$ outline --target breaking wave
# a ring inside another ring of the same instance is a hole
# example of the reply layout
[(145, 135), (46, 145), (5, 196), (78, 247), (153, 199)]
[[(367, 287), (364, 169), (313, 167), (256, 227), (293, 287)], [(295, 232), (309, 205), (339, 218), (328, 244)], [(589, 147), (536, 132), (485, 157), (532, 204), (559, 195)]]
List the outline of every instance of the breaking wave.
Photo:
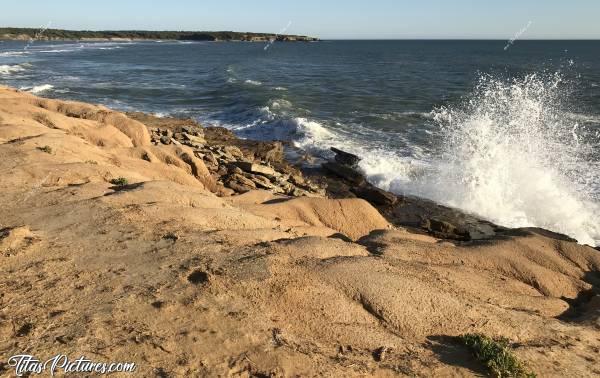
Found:
[(373, 184), (396, 193), (418, 195), (473, 213), (507, 227), (541, 227), (572, 236), (582, 243), (593, 245), (600, 244), (600, 158), (597, 151), (600, 144), (598, 132), (590, 125), (588, 117), (567, 111), (568, 86), (559, 74), (551, 75), (530, 75), (520, 79), (502, 80), (487, 76), (482, 77), (471, 95), (458, 106), (438, 108), (429, 114), (416, 114), (438, 126), (438, 130), (426, 134), (440, 146), (436, 151), (420, 150), (407, 139), (408, 150), (392, 149), (384, 140), (393, 136), (396, 147), (403, 134), (376, 136), (377, 131), (357, 125), (330, 125), (331, 121), (314, 120), (307, 111), (302, 117), (288, 100), (274, 99), (251, 115), (245, 113), (243, 117), (254, 121), (232, 127), (239, 135), (250, 138), (290, 140), (294, 146), (318, 157), (330, 157), (329, 147), (334, 146), (359, 154), (363, 159), (359, 166)]
[(15, 64), (16, 65), (0, 65), (0, 74), (5, 75), (10, 75), (14, 73), (19, 72), (25, 71), (25, 67), (24, 66)]
[(517, 227), (536, 226), (570, 235), (582, 243), (594, 245), (600, 242), (600, 208), (597, 195), (600, 184), (598, 156), (594, 154), (599, 145), (598, 136), (565, 110), (565, 100), (568, 96), (568, 90), (560, 75), (538, 75), (532, 74), (522, 79), (500, 80), (488, 76), (482, 77), (473, 94), (465, 104), (454, 108), (446, 107), (435, 110), (433, 114), (442, 131), (444, 146), (435, 172), (417, 185), (420, 193), (433, 199), (480, 215), (504, 226)]
[(30, 87), (21, 87), (20, 90), (28, 91), (29, 92), (35, 94), (39, 94), (53, 89), (55, 87), (52, 85), (48, 84), (44, 84), (42, 85)]

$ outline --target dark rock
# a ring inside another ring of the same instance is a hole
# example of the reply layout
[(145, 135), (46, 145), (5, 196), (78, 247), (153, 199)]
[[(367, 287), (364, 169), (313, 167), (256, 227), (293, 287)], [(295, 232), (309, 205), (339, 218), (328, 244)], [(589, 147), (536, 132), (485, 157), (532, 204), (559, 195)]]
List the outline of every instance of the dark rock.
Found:
[(353, 240), (347, 236), (341, 233), (335, 233), (327, 237), (331, 239), (339, 239), (349, 243), (353, 243)]
[(218, 165), (218, 162), (211, 151), (207, 151), (206, 152), (202, 157), (203, 160), (209, 164), (214, 166)]
[(163, 135), (162, 137), (161, 135), (160, 142), (163, 144), (167, 145), (171, 143), (171, 138), (167, 136)]
[[(410, 196), (399, 196), (379, 189), (364, 180), (361, 184), (358, 178), (354, 183), (345, 178), (357, 172), (353, 169), (336, 163), (325, 163), (322, 170), (314, 169), (305, 169), (304, 173), (312, 180), (318, 183), (320, 187), (326, 188), (326, 195), (331, 198), (352, 198), (359, 197), (366, 200), (378, 209), (381, 214), (393, 225), (415, 230), (422, 230), (442, 239), (465, 241), (487, 239), (504, 236), (506, 229), (490, 222), (458, 210), (441, 205), (429, 200)], [(335, 175), (327, 174), (336, 169)]]
[(227, 171), (230, 175), (234, 174), (243, 175), (244, 171), (234, 164), (229, 164), (227, 167), (228, 171)]
[(304, 185), (305, 183), (305, 179), (300, 175), (294, 174), (289, 177), (289, 181), (295, 185)]
[(349, 166), (350, 167), (354, 167), (360, 162), (361, 158), (354, 154), (343, 151), (338, 149), (334, 147), (331, 147), (331, 151), (333, 151), (336, 155), (335, 157), (335, 161), (343, 165)]
[(329, 172), (334, 174), (346, 180), (355, 185), (361, 185), (366, 182), (365, 178), (361, 173), (354, 169), (345, 165), (335, 162), (327, 162), (322, 164), (322, 167)]
[(255, 149), (254, 153), (255, 157), (271, 163), (276, 162), (280, 162), (283, 160), (284, 156), (283, 144), (278, 141), (273, 142), (263, 142), (255, 144)]
[(577, 243), (576, 239), (572, 238), (567, 235), (540, 228), (534, 227), (526, 227), (524, 228), (513, 229), (515, 231), (523, 231), (535, 233), (552, 239), (571, 242)]
[(256, 189), (256, 184), (251, 180), (242, 175), (238, 174), (233, 174), (228, 177), (226, 183), (225, 181), (225, 186), (239, 193), (244, 193), (248, 191)]
[(363, 199), (376, 206), (389, 206), (393, 205), (398, 201), (397, 196), (391, 193), (378, 188), (369, 184), (352, 189), (356, 196)]
[(398, 196), (398, 201), (395, 205), (380, 209), (386, 218), (393, 224), (403, 226), (423, 229), (437, 237), (445, 239), (460, 240), (464, 241), (486, 239), (498, 236), (498, 233), (506, 229), (492, 223), (459, 210), (441, 205), (429, 200), (410, 196)]
[(372, 355), (375, 361), (380, 362), (384, 361), (386, 358), (389, 351), (389, 348), (384, 346), (383, 347), (377, 348), (377, 349), (373, 351)]
[(33, 330), (34, 326), (32, 323), (26, 322), (16, 331), (15, 335), (18, 337), (23, 337), (27, 335)]
[(468, 232), (453, 224), (448, 221), (434, 218), (430, 218), (425, 220), (421, 226), (424, 229), (428, 231), (435, 236), (446, 239), (466, 240), (470, 240), (471, 238)]

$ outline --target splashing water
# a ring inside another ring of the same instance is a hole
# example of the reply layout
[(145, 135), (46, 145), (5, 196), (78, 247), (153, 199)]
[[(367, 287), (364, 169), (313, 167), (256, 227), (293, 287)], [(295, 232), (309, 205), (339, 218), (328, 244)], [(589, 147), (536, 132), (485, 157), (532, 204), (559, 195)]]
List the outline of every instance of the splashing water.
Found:
[(508, 82), (483, 76), (469, 102), (458, 108), (441, 108), (433, 112), (435, 121), (441, 126), (444, 144), (439, 171), (420, 185), (425, 195), (431, 198), (482, 216), (502, 225), (512, 227), (537, 226), (572, 236), (582, 243), (594, 245), (600, 244), (600, 210), (597, 194), (600, 187), (598, 174), (600, 165), (593, 149), (598, 147), (597, 135), (582, 127), (562, 109), (566, 89), (559, 74), (548, 76), (530, 75), (522, 79), (515, 79)]

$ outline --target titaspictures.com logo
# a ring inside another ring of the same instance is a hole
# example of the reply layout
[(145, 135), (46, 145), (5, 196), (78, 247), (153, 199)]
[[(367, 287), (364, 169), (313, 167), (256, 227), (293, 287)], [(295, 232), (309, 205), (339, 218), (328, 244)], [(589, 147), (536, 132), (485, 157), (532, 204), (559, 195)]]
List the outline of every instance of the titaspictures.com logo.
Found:
[(99, 374), (99, 375), (119, 372), (124, 373), (131, 373), (135, 372), (136, 364), (132, 362), (96, 362), (83, 356), (73, 360), (69, 359), (67, 355), (59, 354), (46, 360), (41, 360), (31, 355), (23, 354), (11, 356), (8, 360), (8, 366), (14, 369), (16, 376), (21, 377), (21, 376), (37, 374), (46, 374), (53, 376), (58, 374), (65, 375), (83, 373)]

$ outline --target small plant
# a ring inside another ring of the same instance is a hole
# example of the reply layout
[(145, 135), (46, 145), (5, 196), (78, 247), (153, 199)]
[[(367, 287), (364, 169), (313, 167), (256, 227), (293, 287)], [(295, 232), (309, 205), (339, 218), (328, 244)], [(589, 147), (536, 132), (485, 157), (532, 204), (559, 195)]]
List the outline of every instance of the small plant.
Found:
[(163, 236), (163, 239), (172, 240), (172, 241), (176, 241), (180, 238), (179, 237), (176, 233), (172, 232), (169, 232)]
[(37, 147), (40, 151), (50, 154), (52, 153), (52, 148), (50, 146), (46, 145), (42, 147)]
[(128, 181), (127, 179), (123, 177), (118, 177), (120, 178), (113, 179), (109, 182), (112, 184), (118, 186), (123, 186), (128, 185)]
[(88, 164), (98, 165), (98, 162), (94, 160), (88, 160), (84, 162)]
[(537, 376), (532, 372), (527, 371), (523, 364), (512, 352), (509, 346), (509, 341), (504, 338), (495, 340), (482, 334), (467, 334), (460, 336), (461, 342), (471, 349), (475, 357), (486, 366), (494, 377), (501, 378), (534, 378)]

